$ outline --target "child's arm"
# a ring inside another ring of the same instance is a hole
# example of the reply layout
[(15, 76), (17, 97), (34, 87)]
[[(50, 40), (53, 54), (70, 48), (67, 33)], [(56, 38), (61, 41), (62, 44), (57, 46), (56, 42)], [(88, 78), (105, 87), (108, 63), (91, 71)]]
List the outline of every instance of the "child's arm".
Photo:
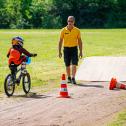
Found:
[(7, 54), (7, 57), (9, 57), (11, 48), (10, 48)]
[(33, 57), (37, 55), (35, 54), (33, 54), (27, 51), (26, 49), (22, 48), (19, 50), (24, 54), (29, 57)]

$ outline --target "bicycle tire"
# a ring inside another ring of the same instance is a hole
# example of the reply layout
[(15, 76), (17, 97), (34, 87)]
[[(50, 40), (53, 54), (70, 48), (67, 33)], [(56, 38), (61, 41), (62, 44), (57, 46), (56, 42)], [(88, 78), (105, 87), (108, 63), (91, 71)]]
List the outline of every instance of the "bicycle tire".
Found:
[[(31, 80), (30, 75), (31, 74), (27, 73), (23, 75), (22, 80), (23, 90), (26, 94), (29, 93), (31, 86)], [(25, 78), (27, 77), (27, 83), (25, 79)], [(27, 87), (26, 88), (26, 86), (27, 86)]]
[[(11, 74), (8, 74), (5, 79), (4, 84), (4, 88), (5, 94), (9, 97), (13, 95), (15, 88), (15, 84), (11, 84), (11, 85), (8, 84), (8, 79), (11, 78), (12, 79), (11, 75), (12, 76)], [(13, 91), (9, 92), (10, 89), (11, 89)], [(9, 89), (10, 86), (11, 88)]]

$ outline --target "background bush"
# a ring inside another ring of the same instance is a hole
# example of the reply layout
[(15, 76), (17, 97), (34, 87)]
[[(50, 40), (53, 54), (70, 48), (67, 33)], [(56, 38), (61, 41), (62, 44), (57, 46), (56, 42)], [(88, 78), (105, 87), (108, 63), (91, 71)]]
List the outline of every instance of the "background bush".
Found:
[(74, 15), (76, 19), (76, 25), (81, 28), (125, 28), (126, 26), (126, 0), (10, 0), (0, 0), (0, 28), (52, 28), (60, 28), (66, 25), (66, 20), (69, 15)]

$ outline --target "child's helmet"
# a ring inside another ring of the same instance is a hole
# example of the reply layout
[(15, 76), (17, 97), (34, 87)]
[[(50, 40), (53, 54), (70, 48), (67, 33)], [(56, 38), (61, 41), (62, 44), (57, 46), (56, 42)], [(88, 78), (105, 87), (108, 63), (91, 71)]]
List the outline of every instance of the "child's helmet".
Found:
[(12, 45), (21, 45), (19, 46), (23, 47), (23, 41), (24, 41), (22, 37), (18, 36), (13, 38), (12, 39)]

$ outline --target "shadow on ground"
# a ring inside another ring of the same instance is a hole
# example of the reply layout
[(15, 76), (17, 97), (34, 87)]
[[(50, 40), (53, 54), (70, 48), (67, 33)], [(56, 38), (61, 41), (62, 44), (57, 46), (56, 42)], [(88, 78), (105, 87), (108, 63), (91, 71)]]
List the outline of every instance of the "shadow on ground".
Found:
[(103, 88), (105, 87), (101, 85), (91, 84), (86, 84), (78, 83), (80, 84), (76, 84), (76, 86), (87, 87), (94, 87), (99, 88)]
[(41, 99), (49, 97), (50, 97), (52, 96), (44, 95), (40, 95), (36, 93), (32, 92), (27, 93), (29, 94), (21, 95), (15, 95), (11, 97), (16, 98), (20, 98), (18, 97), (22, 98), (20, 97), (24, 98), (28, 98)]

